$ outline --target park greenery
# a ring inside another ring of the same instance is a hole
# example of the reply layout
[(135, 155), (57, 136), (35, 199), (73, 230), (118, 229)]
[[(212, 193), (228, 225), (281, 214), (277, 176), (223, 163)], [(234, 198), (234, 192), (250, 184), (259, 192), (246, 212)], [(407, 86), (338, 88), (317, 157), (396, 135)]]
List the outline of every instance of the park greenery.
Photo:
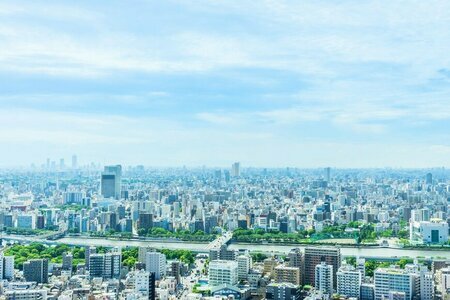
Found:
[(218, 236), (215, 234), (207, 234), (203, 231), (199, 230), (195, 232), (192, 232), (188, 230), (178, 230), (173, 232), (159, 227), (154, 227), (150, 229), (139, 228), (138, 232), (139, 236), (149, 237), (154, 238), (170, 238), (185, 241), (192, 241), (207, 242), (212, 241)]
[(313, 229), (299, 231), (292, 233), (284, 233), (277, 230), (251, 229), (236, 229), (233, 233), (233, 238), (236, 242), (249, 243), (259, 243), (263, 242), (278, 243), (306, 244), (319, 243), (323, 240), (336, 239), (354, 239), (357, 244), (375, 243), (377, 239), (384, 238), (397, 237), (401, 239), (406, 239), (408, 236), (408, 231), (405, 229), (400, 229), (397, 233), (390, 229), (377, 232), (373, 223), (365, 224), (359, 222), (351, 222), (347, 224), (326, 226), (319, 232), (317, 232)]
[(84, 263), (84, 248), (76, 247), (71, 247), (63, 244), (52, 247), (46, 246), (40, 243), (32, 243), (28, 245), (23, 245), (17, 244), (7, 248), (4, 254), (10, 256), (15, 256), (15, 268), (22, 270), (23, 266), (23, 263), (31, 259), (37, 259), (46, 258), (50, 261), (54, 263), (62, 263), (62, 254), (66, 252), (71, 252), (73, 256), (73, 265), (75, 266), (80, 263)]
[(22, 235), (42, 235), (54, 232), (54, 231), (49, 230), (45, 229), (35, 229), (21, 228), (11, 227), (7, 227), (2, 230), (7, 234)]
[[(46, 246), (40, 243), (33, 243), (26, 245), (16, 244), (7, 248), (4, 255), (15, 257), (15, 268), (22, 270), (23, 266), (23, 263), (31, 259), (38, 259), (47, 258), (50, 262), (57, 263), (62, 263), (62, 257), (63, 253), (68, 252), (72, 253), (73, 257), (73, 265), (74, 267), (79, 264), (85, 262), (85, 249), (81, 247), (72, 247), (65, 244), (61, 244), (56, 246)], [(176, 259), (187, 264), (192, 264), (195, 260), (194, 254), (188, 250), (176, 250), (162, 249), (160, 252), (166, 255), (167, 260), (174, 260)], [(133, 267), (138, 260), (138, 247), (127, 247), (122, 252), (122, 262), (124, 266)], [(96, 248), (97, 253), (105, 253), (109, 250), (106, 247), (100, 246)]]

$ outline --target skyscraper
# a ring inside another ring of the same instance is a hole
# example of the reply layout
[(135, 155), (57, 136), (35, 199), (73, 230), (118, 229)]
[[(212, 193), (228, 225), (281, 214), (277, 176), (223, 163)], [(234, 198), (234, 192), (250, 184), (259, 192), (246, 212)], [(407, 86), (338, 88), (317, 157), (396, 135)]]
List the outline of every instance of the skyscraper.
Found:
[(432, 173), (427, 173), (426, 176), (426, 184), (428, 185), (432, 185), (433, 181), (433, 178)]
[(74, 155), (72, 157), (72, 169), (76, 169), (78, 166), (77, 157), (78, 156)]
[(233, 177), (237, 177), (240, 176), (240, 163), (238, 162), (236, 162), (232, 164), (232, 170), (231, 174)]
[(328, 182), (330, 182), (331, 178), (331, 168), (329, 167), (327, 167), (324, 169), (325, 173), (325, 180)]
[(119, 199), (121, 196), (121, 187), (122, 165), (116, 165), (114, 166), (105, 166), (101, 176), (101, 193), (103, 197), (108, 198), (112, 198)]

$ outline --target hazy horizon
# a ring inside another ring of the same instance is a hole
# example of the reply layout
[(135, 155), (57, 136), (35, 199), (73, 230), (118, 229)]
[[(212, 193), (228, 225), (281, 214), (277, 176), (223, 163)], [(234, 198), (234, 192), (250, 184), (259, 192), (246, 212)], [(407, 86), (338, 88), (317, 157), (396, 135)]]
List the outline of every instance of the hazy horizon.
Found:
[(237, 160), (244, 166), (319, 168), (327, 166), (339, 168), (450, 168), (450, 1), (355, 1), (245, 1), (109, 1), (105, 2), (4, 0), (0, 4), (0, 135), (0, 167), (42, 165), (48, 157), (57, 162), (63, 157), (69, 166), (71, 155), (77, 153), (80, 165), (89, 163), (160, 166), (229, 166)]

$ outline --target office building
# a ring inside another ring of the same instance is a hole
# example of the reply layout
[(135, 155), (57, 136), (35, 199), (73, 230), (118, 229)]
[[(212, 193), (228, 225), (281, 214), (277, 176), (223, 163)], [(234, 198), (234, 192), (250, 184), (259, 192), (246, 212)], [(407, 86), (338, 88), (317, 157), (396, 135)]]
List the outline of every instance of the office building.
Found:
[(238, 162), (236, 162), (232, 164), (231, 176), (232, 175), (234, 177), (239, 177), (240, 175), (240, 163)]
[(362, 282), (362, 275), (361, 271), (349, 265), (344, 265), (338, 270), (337, 275), (337, 292), (339, 295), (356, 298), (360, 297), (360, 293), (361, 293), (360, 289)]
[(72, 169), (76, 169), (78, 168), (78, 164), (77, 155), (72, 155)]
[(28, 261), (23, 264), (23, 274), (26, 281), (34, 282), (39, 283), (48, 283), (48, 259), (33, 259)]
[(315, 266), (315, 283), (314, 285), (317, 290), (331, 297), (333, 293), (333, 267), (332, 265), (328, 265), (325, 261), (322, 261), (321, 263)]
[(335, 289), (337, 282), (336, 273), (341, 265), (341, 254), (339, 248), (323, 247), (306, 247), (304, 255), (304, 284), (310, 285), (314, 286), (315, 282), (315, 275), (316, 271), (315, 267), (325, 261), (327, 265), (331, 265), (333, 268), (333, 285)]
[(63, 253), (62, 258), (62, 269), (65, 270), (72, 270), (73, 259), (73, 255), (70, 253)]
[(227, 245), (223, 243), (220, 247), (214, 248), (209, 251), (209, 255), (210, 261), (215, 260), (230, 260), (235, 261), (237, 253), (233, 250), (229, 250)]
[(86, 270), (89, 270), (90, 268), (90, 257), (92, 254), (96, 254), (96, 248), (94, 247), (87, 246), (85, 249), (85, 264)]
[(101, 175), (101, 195), (106, 198), (112, 198), (119, 199), (121, 196), (121, 185), (122, 169), (121, 165), (117, 165), (113, 166), (105, 166), (104, 171)]
[(92, 278), (115, 279), (119, 279), (121, 274), (121, 269), (122, 265), (121, 260), (121, 252), (110, 252), (112, 253), (100, 254), (91, 254), (89, 258), (89, 273), (91, 280)]
[(238, 263), (234, 261), (222, 260), (214, 260), (209, 263), (209, 286), (218, 286), (223, 284), (234, 285), (238, 284)]
[(0, 252), (0, 280), (3, 279), (12, 279), (14, 276), (14, 256), (4, 256), (3, 252)]
[(153, 228), (153, 214), (145, 212), (140, 212), (139, 215), (138, 227), (140, 231), (141, 229), (147, 231), (152, 228)]

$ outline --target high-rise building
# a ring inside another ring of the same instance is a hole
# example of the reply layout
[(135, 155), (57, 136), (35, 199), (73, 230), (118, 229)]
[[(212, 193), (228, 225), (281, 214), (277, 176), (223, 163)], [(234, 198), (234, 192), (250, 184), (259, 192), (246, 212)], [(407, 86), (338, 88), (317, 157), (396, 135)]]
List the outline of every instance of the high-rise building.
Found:
[(301, 293), (300, 295), (301, 290), (300, 286), (292, 284), (293, 283), (272, 283), (266, 286), (266, 294), (265, 299), (270, 300), (300, 300), (301, 298)]
[(416, 291), (416, 286), (417, 274), (414, 274), (402, 269), (390, 267), (391, 268), (379, 268), (375, 270), (374, 274), (375, 296), (375, 300), (380, 300), (385, 299), (390, 297), (390, 292), (401, 292), (405, 294), (405, 299), (410, 300), (415, 296), (418, 291)]
[(356, 269), (361, 273), (362, 277), (363, 280), (366, 275), (365, 270), (365, 259), (363, 258), (357, 258), (356, 261)]
[(143, 264), (147, 263), (146, 262), (146, 256), (147, 252), (156, 252), (156, 249), (152, 247), (148, 246), (140, 246), (138, 250), (138, 261)]
[(232, 175), (234, 177), (239, 177), (240, 175), (240, 163), (238, 162), (236, 162), (232, 164), (231, 176)]
[(105, 166), (103, 171), (101, 175), (101, 193), (103, 197), (108, 198), (112, 198), (119, 199), (121, 196), (121, 189), (122, 165), (116, 165), (114, 166)]
[(156, 280), (160, 280), (162, 278), (166, 276), (167, 264), (166, 257), (164, 254), (157, 252), (147, 252), (146, 255), (146, 260), (145, 267), (147, 272), (151, 272), (155, 274), (155, 276)]
[(91, 254), (89, 258), (89, 272), (90, 278), (97, 278), (112, 279), (112, 278), (116, 279), (120, 279), (122, 265), (121, 262), (121, 257), (122, 257), (120, 252), (110, 252), (112, 253), (100, 254)]
[(62, 269), (65, 270), (72, 270), (73, 256), (71, 253), (63, 253), (62, 258)]
[(135, 292), (140, 293), (141, 293), (147, 296), (149, 300), (154, 300), (156, 297), (155, 286), (156, 286), (155, 282), (156, 282), (154, 273), (147, 272), (143, 270), (140, 270), (136, 272), (135, 277)]
[(90, 257), (92, 254), (96, 254), (96, 248), (94, 247), (87, 246), (85, 249), (85, 264), (86, 270), (89, 270), (90, 268)]
[(362, 275), (361, 271), (349, 265), (344, 265), (338, 270), (337, 275), (337, 292), (339, 295), (356, 298), (360, 298), (360, 289), (362, 282)]
[(432, 185), (433, 183), (433, 178), (432, 173), (427, 173), (426, 176), (426, 184), (428, 185)]
[(425, 266), (420, 272), (420, 299), (423, 300), (433, 300), (435, 295), (434, 294), (435, 287), (434, 284), (434, 277), (432, 273), (428, 271)]
[(315, 285), (315, 267), (325, 261), (327, 265), (333, 266), (333, 280), (334, 288), (336, 288), (337, 281), (336, 274), (341, 265), (341, 254), (339, 248), (325, 247), (306, 247), (304, 255), (304, 284), (311, 285)]
[(140, 212), (139, 215), (138, 228), (141, 229), (146, 230), (146, 231), (152, 228), (153, 228), (153, 214), (145, 212)]
[(0, 280), (3, 279), (12, 279), (14, 275), (14, 256), (4, 256), (3, 252), (0, 252)]
[(228, 249), (228, 248), (227, 244), (223, 244), (219, 247), (214, 248), (209, 251), (209, 257), (210, 261), (217, 260), (232, 260), (232, 261), (236, 260), (236, 251)]
[(74, 155), (72, 157), (72, 169), (76, 169), (78, 168), (78, 164), (77, 157), (78, 156)]
[(303, 283), (304, 269), (303, 258), (304, 260), (303, 255), (299, 248), (295, 248), (290, 251), (288, 255), (288, 266), (298, 268), (300, 271), (300, 283)]
[(333, 267), (332, 265), (328, 265), (325, 261), (322, 261), (321, 264), (315, 266), (315, 288), (325, 294), (326, 294), (331, 297), (333, 293)]
[(236, 285), (238, 282), (238, 263), (235, 261), (220, 260), (210, 261), (209, 268), (209, 286), (216, 286), (224, 284), (232, 285)]
[(33, 259), (28, 261), (23, 264), (23, 274), (26, 281), (28, 281), (40, 283), (48, 283), (48, 259)]
[(324, 169), (325, 173), (325, 180), (328, 182), (330, 182), (331, 178), (331, 168), (329, 167), (327, 167)]
[(238, 269), (238, 279), (241, 280), (247, 280), (247, 277), (251, 267), (252, 267), (252, 259), (250, 255), (248, 254), (244, 254), (246, 255), (240, 255), (237, 257)]

